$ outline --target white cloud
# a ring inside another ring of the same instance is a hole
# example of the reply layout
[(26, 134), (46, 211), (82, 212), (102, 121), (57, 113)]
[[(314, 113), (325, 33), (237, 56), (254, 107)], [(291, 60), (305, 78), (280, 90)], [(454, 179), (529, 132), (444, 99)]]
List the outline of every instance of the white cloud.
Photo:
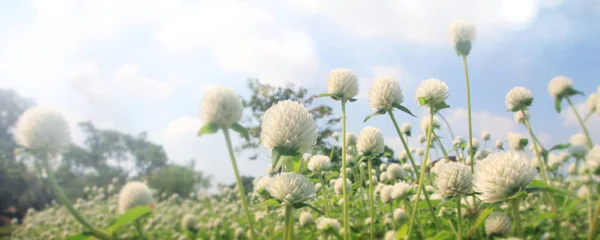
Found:
[(125, 89), (136, 96), (146, 98), (163, 98), (167, 97), (171, 95), (173, 91), (173, 86), (166, 82), (161, 82), (141, 74), (138, 65), (128, 64), (130, 65), (125, 65), (118, 69), (115, 74), (114, 83), (121, 87)]
[[(579, 123), (575, 115), (570, 107), (563, 102), (563, 108), (561, 112), (560, 116), (563, 122), (563, 126), (571, 128), (576, 130), (572, 134), (583, 132)], [(597, 145), (600, 140), (600, 114), (593, 114), (585, 123), (593, 142)], [(583, 102), (575, 105), (577, 110), (581, 117), (581, 118), (585, 118), (588, 113), (587, 103)]]

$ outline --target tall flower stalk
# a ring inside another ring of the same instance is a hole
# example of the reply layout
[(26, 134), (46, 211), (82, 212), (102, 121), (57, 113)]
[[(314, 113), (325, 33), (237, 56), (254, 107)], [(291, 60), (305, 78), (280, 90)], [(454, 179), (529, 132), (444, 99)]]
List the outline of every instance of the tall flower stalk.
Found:
[[(346, 100), (341, 100), (342, 114), (342, 170), (342, 178), (344, 183), (346, 183), (347, 177), (347, 173), (346, 168), (347, 164), (346, 160), (347, 156), (347, 145), (346, 122)], [(348, 205), (348, 190), (345, 186), (342, 190), (343, 194), (343, 212), (344, 224), (343, 222), (344, 230), (344, 239), (350, 239), (349, 223), (348, 210), (349, 212)]]
[(570, 106), (580, 125), (582, 129), (582, 130), (586, 137), (588, 142), (588, 147), (591, 148), (593, 147), (593, 143), (588, 130), (578, 111), (572, 102), (569, 96), (566, 96), (565, 98)]
[(371, 220), (370, 223), (370, 239), (373, 240), (374, 238), (374, 230), (375, 214), (374, 203), (373, 198), (374, 200), (373, 191), (373, 184), (372, 163), (372, 159), (368, 157), (368, 167), (369, 187), (369, 209), (370, 207), (369, 214)]

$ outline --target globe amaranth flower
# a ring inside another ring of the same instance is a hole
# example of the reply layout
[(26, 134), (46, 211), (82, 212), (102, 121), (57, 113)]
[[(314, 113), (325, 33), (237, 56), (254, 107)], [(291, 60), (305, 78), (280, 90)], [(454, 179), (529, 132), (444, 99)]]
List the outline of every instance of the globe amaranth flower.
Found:
[(131, 181), (123, 186), (119, 193), (118, 204), (118, 209), (119, 213), (124, 213), (128, 210), (134, 207), (144, 205), (150, 205), (154, 204), (154, 201), (151, 190), (149, 189), (147, 185), (141, 182)]
[(317, 229), (322, 231), (326, 233), (327, 234), (338, 233), (338, 232), (341, 227), (341, 226), (338, 220), (331, 218), (324, 217), (321, 217), (317, 218), (316, 223)]
[(45, 151), (43, 152), (54, 155), (63, 151), (70, 143), (70, 135), (68, 123), (61, 113), (56, 110), (49, 107), (38, 106), (27, 109), (19, 118), (16, 123), (14, 134), (15, 139), (18, 144), (26, 148)]
[(472, 43), (475, 39), (476, 34), (476, 30), (475, 26), (471, 23), (465, 20), (455, 20), (450, 26), (450, 38), (451, 42), (455, 45), (456, 50), (459, 55), (467, 56), (470, 52)]
[(401, 126), (401, 133), (409, 136), (411, 135), (412, 127), (410, 123), (403, 123)]
[(395, 180), (402, 177), (405, 174), (403, 169), (401, 165), (396, 163), (391, 163), (386, 169), (387, 175), (389, 180)]
[(479, 198), (486, 203), (493, 203), (503, 201), (528, 185), (530, 181), (534, 178), (537, 172), (530, 165), (527, 156), (516, 151), (501, 151), (503, 152), (493, 153), (483, 160), (479, 161), (475, 167), (474, 186), (474, 190), (480, 193)]
[(403, 104), (404, 98), (400, 85), (397, 81), (390, 77), (379, 77), (374, 80), (371, 86), (369, 94), (369, 104), (372, 110), (376, 111), (383, 110), (388, 111), (393, 109), (395, 104)]
[(553, 153), (549, 153), (548, 156), (548, 167), (552, 168), (556, 168), (563, 164), (561, 157), (558, 155)]
[(449, 96), (449, 88), (445, 83), (438, 79), (431, 78), (421, 82), (416, 91), (415, 96), (418, 102), (420, 98), (428, 99), (426, 105), (433, 106), (442, 102), (446, 100)]
[(356, 145), (357, 138), (355, 134), (352, 132), (347, 132), (346, 135), (346, 141), (347, 145), (352, 146)]
[(483, 132), (482, 133), (482, 137), (481, 135), (482, 140), (486, 141), (490, 140), (491, 136), (489, 132), (485, 131)]
[(268, 149), (272, 149), (276, 147), (283, 149), (285, 151), (290, 151), (298, 153), (304, 153), (315, 143), (317, 136), (316, 125), (308, 109), (303, 105), (295, 101), (289, 100), (285, 100), (277, 103), (270, 108), (264, 113), (261, 128), (261, 138), (264, 144)]
[(380, 193), (380, 197), (383, 203), (388, 203), (391, 201), (392, 197), (391, 195), (393, 190), (393, 186), (387, 185), (385, 185), (381, 188)]
[(304, 227), (305, 226), (309, 225), (309, 224), (313, 223), (313, 217), (311, 213), (307, 212), (303, 211), (305, 212), (301, 212), (299, 216), (299, 221), (300, 225)]
[(380, 175), (379, 179), (383, 182), (387, 181), (388, 179), (388, 177), (387, 172), (381, 172)]
[(474, 138), (473, 137), (471, 141), (473, 149), (478, 149), (479, 147), (479, 143), (478, 139)]
[(240, 121), (243, 114), (243, 104), (240, 97), (233, 89), (221, 86), (214, 86), (205, 91), (201, 105), (201, 117), (204, 124), (215, 123), (220, 127), (228, 128), (234, 123)]
[(509, 145), (513, 150), (522, 151), (525, 147), (527, 145), (528, 141), (522, 141), (520, 140), (527, 139), (526, 137), (518, 133), (513, 132), (509, 131), (507, 134), (507, 141)]
[(567, 94), (570, 89), (572, 89), (573, 85), (574, 85), (573, 81), (569, 78), (564, 76), (558, 76), (551, 79), (551, 80), (548, 85), (548, 91), (551, 96), (555, 99), (556, 99)]
[(254, 192), (260, 196), (265, 200), (270, 198), (270, 196), (267, 189), (272, 179), (268, 177), (258, 177), (254, 182)]
[(502, 149), (503, 147), (503, 141), (501, 139), (497, 139), (495, 143), (495, 147), (499, 149)]
[(505, 236), (509, 234), (511, 230), (512, 222), (509, 216), (504, 213), (500, 212), (494, 212), (489, 215), (488, 216), (485, 221), (485, 231), (487, 235), (501, 236)]
[(358, 80), (356, 76), (352, 71), (348, 69), (341, 68), (332, 70), (329, 74), (327, 84), (327, 89), (328, 93), (338, 96), (345, 100), (350, 99), (354, 97), (358, 94), (359, 88)]
[[(343, 192), (343, 185), (344, 187), (343, 181), (344, 183), (343, 178), (337, 178), (334, 183), (334, 191), (337, 195), (341, 195)], [(352, 182), (349, 180), (351, 179), (346, 179), (346, 191), (349, 192), (352, 188)]]
[[(430, 122), (430, 116), (426, 116), (426, 117), (421, 118), (420, 122), (420, 126), (421, 130), (427, 134), (429, 130), (429, 126), (432, 125), (434, 131), (441, 128), (440, 120), (435, 116), (433, 118), (433, 123)], [(426, 141), (425, 139), (424, 143)], [(425, 138), (426, 140), (426, 137)]]
[(401, 208), (396, 208), (393, 213), (393, 217), (395, 221), (403, 221), (407, 219), (407, 214), (405, 210)]
[(374, 155), (374, 156), (382, 154), (384, 150), (384, 141), (383, 136), (380, 130), (374, 127), (369, 126), (362, 129), (357, 139), (357, 150), (361, 153), (367, 155)]
[(595, 92), (591, 94), (590, 94), (587, 99), (586, 101), (586, 105), (588, 109), (589, 112), (596, 112), (596, 111), (600, 112), (600, 94), (599, 92)]
[(396, 231), (390, 230), (391, 231), (387, 231), (384, 236), (384, 240), (394, 240), (396, 239), (396, 235), (397, 235)]
[(518, 111), (525, 110), (531, 105), (533, 101), (533, 97), (531, 91), (524, 87), (518, 86), (520, 87), (515, 87), (510, 90), (507, 94), (505, 98), (505, 103), (509, 111), (515, 112)]
[(413, 188), (410, 184), (403, 182), (398, 182), (392, 186), (391, 195), (392, 198), (395, 199), (405, 199), (409, 197)]
[(181, 227), (184, 229), (191, 231), (195, 231), (196, 229), (196, 218), (192, 215), (190, 214), (186, 214), (183, 218), (181, 222)]
[(313, 155), (309, 160), (307, 164), (307, 167), (310, 171), (315, 172), (321, 172), (326, 170), (330, 168), (331, 164), (330, 158), (328, 156), (322, 155)]
[(587, 153), (586, 160), (585, 164), (588, 169), (589, 170), (593, 173), (598, 172), (600, 169), (600, 146), (596, 145)]
[(281, 173), (272, 177), (271, 183), (267, 187), (268, 192), (276, 199), (287, 205), (293, 205), (306, 202), (307, 201), (316, 198), (316, 191), (314, 185), (308, 178), (303, 175), (295, 173), (289, 172), (284, 172), (286, 173)]
[(585, 157), (588, 151), (588, 141), (586, 136), (582, 133), (578, 133), (571, 136), (569, 142), (571, 145), (569, 149), (570, 154), (576, 158), (581, 159)]
[[(422, 144), (426, 142), (427, 140), (426, 136), (422, 135), (419, 135), (418, 138), (419, 143)], [(411, 152), (415, 152), (413, 151), (417, 149), (411, 149)], [(434, 118), (434, 124), (435, 122), (435, 116)]]
[(473, 179), (470, 168), (462, 163), (452, 162), (448, 162), (443, 165), (443, 167), (438, 170), (436, 179), (435, 180), (435, 184), (440, 194), (445, 197), (452, 196), (462, 196), (470, 193), (473, 185), (472, 181)]
[(454, 147), (458, 149), (462, 144), (466, 144), (466, 140), (460, 136), (457, 136), (453, 141), (452, 143)]

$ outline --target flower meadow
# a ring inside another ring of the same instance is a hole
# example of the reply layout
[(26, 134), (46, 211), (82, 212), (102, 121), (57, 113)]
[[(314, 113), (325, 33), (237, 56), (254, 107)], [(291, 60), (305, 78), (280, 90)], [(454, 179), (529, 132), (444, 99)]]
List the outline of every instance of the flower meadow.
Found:
[[(198, 132), (199, 138), (211, 134), (222, 134), (237, 184), (235, 188), (220, 187), (217, 193), (192, 192), (187, 196), (159, 194), (144, 182), (130, 181), (118, 190), (113, 185), (85, 187), (86, 196), (71, 203), (53, 176), (52, 162), (70, 141), (68, 124), (60, 112), (46, 107), (31, 107), (18, 120), (15, 132), (16, 141), (45, 169), (44, 175), (58, 199), (42, 211), (30, 210), (21, 222), (14, 222), (15, 227), (10, 239), (316, 239), (598, 239), (600, 207), (598, 176), (600, 172), (600, 145), (596, 145), (586, 126), (592, 115), (600, 115), (600, 90), (587, 97), (587, 113), (580, 113), (572, 101), (584, 95), (567, 76), (557, 76), (549, 81), (548, 94), (553, 97), (556, 111), (573, 111), (582, 131), (557, 146), (543, 146), (536, 135), (529, 111), (533, 106), (535, 95), (525, 87), (515, 86), (505, 96), (506, 110), (514, 115), (514, 119), (529, 135), (509, 132), (504, 136), (492, 136), (486, 132), (479, 136), (473, 136), (472, 125), (470, 87), (467, 60), (475, 39), (475, 26), (465, 21), (456, 21), (450, 26), (451, 39), (458, 57), (464, 64), (469, 136), (444, 139), (438, 135), (453, 129), (443, 119), (444, 110), (451, 107), (446, 102), (452, 92), (442, 79), (433, 78), (422, 81), (416, 89), (404, 89), (396, 79), (385, 76), (375, 78), (369, 87), (368, 102), (374, 113), (364, 118), (364, 128), (357, 134), (346, 131), (346, 113), (351, 110), (359, 91), (358, 79), (350, 69), (333, 69), (322, 86), (325, 93), (318, 95), (341, 107), (341, 132), (335, 136), (339, 149), (333, 148), (331, 153), (317, 153), (313, 151), (317, 136), (317, 125), (307, 107), (297, 101), (283, 100), (270, 107), (263, 115), (260, 135), (261, 143), (270, 152), (271, 162), (265, 166), (266, 174), (254, 181), (254, 192), (245, 192), (239, 172), (231, 139), (232, 135), (248, 138), (247, 129), (239, 123), (243, 115), (244, 106), (240, 97), (233, 89), (221, 86), (211, 88), (203, 95), (200, 111), (204, 125)], [(385, 154), (384, 136), (378, 126), (369, 126), (370, 118), (388, 118), (403, 146), (398, 162), (381, 162), (380, 158)], [(406, 101), (416, 101), (429, 113), (421, 117), (419, 129), (398, 120), (417, 117), (402, 104)], [(420, 133), (419, 146), (409, 146), (408, 139)], [(433, 152), (442, 153), (440, 158), (432, 158)], [(339, 161), (333, 161), (333, 155), (341, 156)]]

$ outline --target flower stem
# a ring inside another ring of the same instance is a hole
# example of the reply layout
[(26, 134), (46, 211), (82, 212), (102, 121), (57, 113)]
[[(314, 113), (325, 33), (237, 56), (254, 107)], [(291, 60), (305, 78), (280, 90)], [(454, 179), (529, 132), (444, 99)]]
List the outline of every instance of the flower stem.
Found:
[[(425, 170), (427, 166), (427, 163), (429, 155), (429, 149), (431, 145), (431, 141), (433, 129), (433, 121), (434, 109), (431, 105), (430, 110), (430, 120), (428, 129), (427, 134), (427, 138), (425, 151), (419, 179), (415, 204), (415, 211), (413, 211), (411, 218), (409, 222), (408, 233), (406, 236), (410, 237), (410, 236), (415, 220), (421, 193), (424, 184)], [(437, 217), (435, 213), (431, 207), (430, 209), (433, 215), (434, 222), (437, 222)]]
[(138, 233), (138, 235), (142, 240), (145, 239), (141, 225), (140, 220), (141, 219), (137, 219), (136, 221), (135, 219), (135, 227)]
[(325, 200), (325, 205), (324, 203), (325, 209), (325, 214), (328, 215), (329, 209), (329, 201), (328, 196), (326, 190), (326, 185), (325, 178), (324, 174), (322, 174), (321, 183), (322, 181), (321, 191), (323, 195)]
[(579, 113), (576, 108), (573, 104), (569, 96), (565, 96), (566, 99), (570, 106), (580, 125), (588, 141), (588, 147), (591, 148), (593, 147), (593, 143), (588, 130)]
[(437, 114), (439, 117), (440, 115), (440, 117), (446, 124), (448, 128), (452, 139), (455, 139), (455, 137), (452, 130), (450, 125), (448, 121), (445, 118), (439, 111)]
[(368, 157), (368, 167), (369, 187), (369, 195), (370, 215), (370, 220), (371, 218), (370, 225), (370, 239), (373, 240), (374, 238), (374, 220), (375, 222), (374, 216), (375, 216), (374, 212), (373, 193), (373, 187), (372, 168), (372, 159)]
[(473, 157), (474, 153), (473, 148), (473, 144), (472, 139), (473, 141), (472, 129), (471, 106), (470, 91), (470, 87), (468, 70), (468, 66), (466, 57), (463, 53), (462, 58), (464, 66), (466, 85), (467, 103), (468, 117), (469, 139), (469, 149), (470, 149), (469, 153), (472, 161), (471, 162), (471, 168), (473, 174), (474, 172), (474, 162)]
[(286, 239), (291, 240), (293, 237), (293, 207), (290, 205), (286, 205), (285, 208), (285, 224), (284, 239)]
[(460, 197), (458, 198), (454, 198), (458, 201), (456, 202), (457, 208), (457, 238), (458, 240), (462, 240), (462, 220), (461, 203), (461, 199)]
[(518, 237), (522, 237), (522, 227), (519, 209), (519, 198), (515, 198), (511, 200), (510, 200), (512, 212), (515, 223), (514, 234), (518, 236)]
[(58, 200), (60, 202), (64, 205), (73, 217), (82, 225), (86, 228), (91, 231), (92, 235), (100, 239), (112, 239), (112, 236), (108, 233), (100, 229), (95, 227), (86, 220), (84, 216), (79, 213), (73, 206), (67, 198), (61, 187), (58, 184), (56, 180), (52, 170), (47, 160), (44, 156), (44, 159), (42, 159), (42, 163), (46, 172), (49, 182), (51, 187), (55, 193)]
[(222, 128), (225, 138), (232, 165), (233, 170), (235, 175), (240, 197), (242, 204), (248, 223), (251, 234), (251, 239), (256, 239), (253, 223), (253, 220), (251, 216), (249, 211), (245, 193), (243, 185), (241, 180), (233, 150), (229, 132), (229, 128)]
[[(346, 184), (347, 178), (346, 166), (347, 162), (346, 161), (347, 156), (346, 155), (347, 148), (346, 137), (346, 110), (345, 108), (346, 104), (346, 100), (341, 100), (342, 108), (342, 164), (342, 173), (343, 183)], [(344, 184), (344, 186), (342, 189), (343, 197), (344, 201), (343, 202), (344, 234), (344, 240), (350, 239), (349, 223), (348, 214), (348, 196), (347, 189)]]
[(390, 203), (390, 211), (392, 219), (392, 229), (396, 229), (396, 222), (394, 218), (394, 213), (393, 200), (391, 200)]
[[(397, 132), (398, 135), (401, 140), (402, 143), (405, 151), (410, 162), (413, 168), (413, 170), (416, 176), (419, 171), (415, 162), (412, 154), (409, 148), (407, 143), (402, 134), (395, 117), (392, 111), (388, 111), (388, 112)], [(430, 194), (425, 191), (424, 193), (425, 199), (432, 215), (433, 217), (433, 221), (435, 225), (437, 230), (439, 231), (439, 225), (438, 220), (432, 205), (429, 199), (429, 195)]]
[[(592, 218), (592, 222), (590, 222), (589, 234), (588, 235), (588, 240), (592, 240), (596, 237), (596, 233), (598, 226), (598, 218), (600, 214), (600, 198), (597, 202), (595, 211)], [(591, 193), (588, 195), (591, 196)]]
[[(532, 138), (534, 147), (534, 151), (539, 165), (542, 179), (546, 184), (550, 185), (550, 183), (547, 178), (545, 169), (546, 169), (544, 162), (541, 159), (541, 157), (539, 153), (535, 135), (532, 129), (528, 118), (524, 118), (525, 125), (527, 128)], [(523, 116), (526, 116), (524, 110), (521, 110)]]

